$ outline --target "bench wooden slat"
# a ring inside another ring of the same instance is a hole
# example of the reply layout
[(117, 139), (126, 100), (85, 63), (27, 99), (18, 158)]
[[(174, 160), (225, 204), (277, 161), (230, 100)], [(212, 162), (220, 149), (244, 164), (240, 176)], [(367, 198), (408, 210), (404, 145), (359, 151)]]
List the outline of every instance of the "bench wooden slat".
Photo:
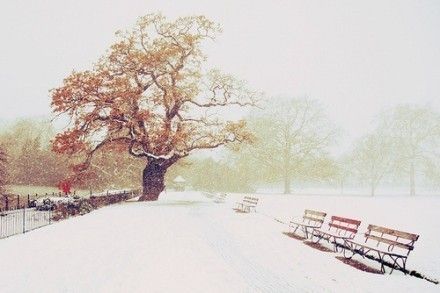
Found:
[(325, 217), (327, 214), (324, 212), (317, 211), (311, 210), (307, 210), (306, 208), (305, 213), (305, 215), (312, 215), (320, 217)]
[(251, 201), (243, 200), (243, 203), (253, 205), (257, 205), (257, 202), (253, 201)]
[(306, 239), (309, 238), (310, 230), (313, 229), (321, 228), (323, 224), (326, 213), (318, 211), (311, 210), (305, 209), (304, 214), (302, 218), (302, 223), (294, 221), (291, 221), (289, 225), (290, 227), (294, 228), (293, 234), (294, 233), (298, 230), (297, 229), (301, 227), (301, 230), (304, 234)]
[(290, 221), (290, 225), (296, 225), (305, 227), (314, 228), (320, 228), (321, 226), (321, 224), (306, 224), (303, 222)]
[(353, 235), (341, 235), (335, 232), (329, 231), (324, 231), (317, 229), (316, 229), (313, 231), (313, 235), (317, 236), (321, 236), (326, 235), (330, 237), (341, 239), (352, 239), (353, 237)]
[(242, 202), (237, 202), (237, 209), (242, 211), (244, 212), (248, 211), (249, 213), (251, 209), (256, 210), (256, 207), (259, 199), (257, 198), (246, 196), (242, 199)]
[(245, 195), (244, 199), (254, 200), (258, 201), (258, 198), (246, 196)]
[(314, 229), (312, 233), (313, 236), (317, 237), (316, 242), (312, 239), (316, 244), (322, 239), (330, 243), (331, 241), (334, 245), (334, 249), (337, 253), (338, 249), (338, 245), (341, 245), (337, 241), (337, 239), (350, 239), (354, 238), (358, 231), (358, 228), (361, 222), (362, 221), (342, 217), (338, 216), (332, 216), (330, 221), (328, 224), (328, 231), (323, 231), (323, 229)]
[[(378, 252), (389, 255), (397, 256), (403, 258), (407, 258), (408, 256), (408, 255), (401, 253), (393, 252), (387, 251), (389, 250), (382, 249), (379, 247), (375, 247), (365, 244), (361, 243), (351, 240), (346, 239), (345, 241), (352, 244), (356, 246), (360, 246), (366, 249)], [(348, 248), (346, 247), (345, 247), (346, 249)]]
[(303, 220), (304, 219), (311, 221), (323, 223), (324, 222), (324, 218), (319, 218), (307, 216), (305, 216), (307, 215), (303, 216)]
[(368, 230), (371, 231), (377, 232), (390, 235), (393, 236), (410, 240), (415, 241), (419, 238), (419, 235), (405, 232), (392, 229), (374, 225), (369, 224), (371, 225), (368, 226)]
[(357, 228), (354, 228), (346, 226), (336, 224), (332, 223), (329, 223), (329, 226), (340, 230), (345, 230), (353, 233), (357, 233), (358, 232)]
[(343, 222), (351, 224), (358, 226), (360, 225), (361, 221), (353, 219), (345, 218), (337, 216), (332, 216), (331, 219), (332, 222), (335, 221)]
[[(385, 271), (385, 265), (392, 267), (390, 274), (396, 269), (402, 270), (405, 274), (409, 273), (406, 269), (406, 261), (411, 251), (414, 250), (414, 242), (418, 240), (419, 235), (400, 231), (370, 224), (366, 233), (365, 234), (365, 244), (357, 243), (353, 241), (344, 241), (344, 257), (350, 258), (355, 254), (359, 254), (363, 256), (367, 255), (371, 255), (371, 251), (377, 253), (379, 258), (375, 259), (381, 263), (381, 270), (383, 274)], [(383, 260), (383, 255), (389, 255), (393, 261), (393, 264), (387, 263)], [(376, 247), (372, 247), (367, 244), (368, 240), (378, 241)], [(401, 252), (403, 251), (394, 251), (395, 246), (396, 247), (406, 250), (406, 255)], [(353, 252), (352, 256), (346, 255), (346, 250), (349, 250)], [(389, 238), (389, 236), (396, 237), (395, 240)], [(357, 249), (358, 245), (363, 249)], [(374, 235), (378, 233), (380, 235)], [(408, 243), (404, 243), (406, 242), (411, 241)]]
[(393, 246), (398, 247), (409, 250), (413, 250), (414, 248), (412, 245), (406, 244), (396, 241), (391, 240), (386, 238), (378, 237), (380, 236), (370, 235), (366, 235), (366, 238), (375, 240), (379, 242), (385, 243)]

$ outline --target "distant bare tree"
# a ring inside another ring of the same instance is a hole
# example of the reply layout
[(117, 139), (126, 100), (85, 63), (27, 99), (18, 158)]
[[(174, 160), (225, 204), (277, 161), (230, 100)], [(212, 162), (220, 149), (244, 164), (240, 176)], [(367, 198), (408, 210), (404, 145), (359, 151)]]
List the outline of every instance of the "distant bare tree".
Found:
[(305, 177), (314, 179), (326, 174), (317, 174), (323, 171), (327, 170), (328, 162), (323, 158), (327, 152), (327, 148), (335, 136), (336, 131), (325, 114), (323, 110), (317, 102), (308, 98), (296, 98), (294, 99), (279, 99), (274, 103), (268, 106), (263, 115), (255, 118), (252, 123), (252, 127), (256, 134), (257, 138), (257, 142), (254, 148), (254, 153), (258, 163), (263, 165), (266, 170), (266, 175), (275, 179), (281, 178), (284, 183), (284, 193), (290, 193), (292, 178), (296, 178), (307, 179)]
[[(29, 185), (56, 186), (62, 181), (67, 180), (70, 173), (69, 165), (75, 163), (73, 158), (66, 155), (56, 153), (51, 150), (51, 145), (50, 140), (55, 136), (55, 131), (48, 120), (40, 119), (21, 119), (5, 128), (0, 134), (0, 143), (3, 147), (3, 151), (7, 153), (8, 157), (8, 184), (19, 185)], [(126, 154), (122, 154), (108, 148), (104, 148), (95, 154), (95, 159), (90, 166), (91, 176), (86, 180), (80, 184), (75, 184), (75, 188), (89, 188), (95, 190), (99, 189), (138, 186), (139, 168), (144, 164)]]
[(197, 190), (213, 192), (234, 192), (247, 193), (255, 191), (252, 186), (251, 178), (248, 177), (250, 173), (243, 169), (240, 162), (236, 162), (232, 163), (228, 160), (215, 160), (212, 158), (205, 158), (189, 157), (170, 168), (169, 172), (167, 174), (167, 182), (171, 183), (178, 175), (182, 176), (193, 189)]
[(371, 196), (374, 196), (377, 187), (383, 178), (393, 167), (393, 153), (392, 142), (387, 136), (380, 132), (375, 132), (377, 133), (367, 135), (359, 139), (355, 142), (351, 157), (351, 166), (353, 174), (362, 180), (360, 181), (365, 181), (369, 184), (371, 192)]
[(425, 165), (424, 166), (423, 171), (426, 176), (426, 179), (436, 188), (440, 188), (440, 157), (439, 155), (435, 155), (429, 160), (427, 160)]
[(333, 168), (334, 166), (333, 173), (333, 177), (337, 182), (340, 188), (340, 195), (344, 194), (344, 188), (346, 184), (346, 181), (349, 179), (353, 172), (352, 167), (352, 158), (348, 155), (344, 154), (344, 155), (336, 159), (333, 163)]
[(416, 191), (416, 173), (423, 170), (428, 162), (439, 156), (438, 152), (440, 145), (440, 113), (436, 112), (431, 109), (426, 107), (407, 105), (402, 105), (395, 108), (390, 112), (384, 112), (381, 117), (381, 121), (379, 127), (386, 130), (393, 141), (393, 151), (396, 156), (395, 165), (397, 170), (409, 175), (410, 195), (415, 195)]
[(49, 122), (42, 119), (22, 119), (17, 121), (5, 129), (0, 135), (0, 142), (3, 146), (5, 151), (8, 155), (8, 176), (10, 184), (27, 185), (41, 185), (54, 186), (65, 177), (68, 170), (67, 158), (56, 154), (51, 151), (50, 139), (54, 136), (54, 130)]

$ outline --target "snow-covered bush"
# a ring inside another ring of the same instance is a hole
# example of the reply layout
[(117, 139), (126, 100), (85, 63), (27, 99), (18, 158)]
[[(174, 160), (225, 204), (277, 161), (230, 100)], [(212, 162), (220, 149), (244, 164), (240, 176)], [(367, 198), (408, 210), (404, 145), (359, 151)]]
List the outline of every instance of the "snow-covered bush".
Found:
[(53, 199), (54, 207), (54, 215), (53, 219), (58, 220), (66, 218), (70, 216), (81, 215), (87, 214), (95, 209), (108, 205), (118, 203), (126, 200), (130, 198), (132, 194), (131, 192), (119, 191), (111, 191), (113, 192), (104, 193), (97, 195), (93, 195), (88, 198), (70, 197), (56, 198), (50, 198), (51, 200)]

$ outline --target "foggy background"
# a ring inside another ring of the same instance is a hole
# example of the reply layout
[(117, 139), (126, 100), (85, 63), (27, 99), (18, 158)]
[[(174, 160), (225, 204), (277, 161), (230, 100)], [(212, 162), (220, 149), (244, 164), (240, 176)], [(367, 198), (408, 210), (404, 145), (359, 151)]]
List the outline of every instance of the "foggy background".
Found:
[(329, 118), (340, 130), (337, 143), (330, 146), (331, 152), (338, 156), (355, 140), (373, 129), (373, 122), (381, 112), (401, 104), (416, 104), (438, 111), (440, 106), (440, 1), (196, 1), (119, 1), (115, 0), (75, 1), (36, 1), (10, 1), (3, 3), (0, 12), (0, 33), (3, 37), (0, 56), (0, 82), (2, 89), (0, 96), (0, 126), (10, 126), (19, 117), (51, 117), (49, 90), (58, 86), (71, 71), (89, 69), (113, 42), (115, 31), (130, 28), (139, 16), (159, 11), (168, 17), (202, 14), (222, 25), (222, 35), (207, 46), (208, 66), (216, 67), (248, 82), (251, 88), (264, 91), (269, 101), (287, 97), (309, 97), (320, 102)]

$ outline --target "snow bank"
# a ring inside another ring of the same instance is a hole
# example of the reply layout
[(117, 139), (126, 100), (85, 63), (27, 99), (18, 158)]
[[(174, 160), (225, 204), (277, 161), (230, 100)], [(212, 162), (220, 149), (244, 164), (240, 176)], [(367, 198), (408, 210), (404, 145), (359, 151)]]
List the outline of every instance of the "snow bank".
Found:
[(43, 205), (45, 200), (49, 200), (54, 203), (58, 204), (59, 203), (63, 203), (65, 204), (72, 203), (76, 200), (71, 196), (58, 197), (52, 196), (46, 196), (48, 197), (43, 197), (36, 199), (36, 205), (39, 206)]

